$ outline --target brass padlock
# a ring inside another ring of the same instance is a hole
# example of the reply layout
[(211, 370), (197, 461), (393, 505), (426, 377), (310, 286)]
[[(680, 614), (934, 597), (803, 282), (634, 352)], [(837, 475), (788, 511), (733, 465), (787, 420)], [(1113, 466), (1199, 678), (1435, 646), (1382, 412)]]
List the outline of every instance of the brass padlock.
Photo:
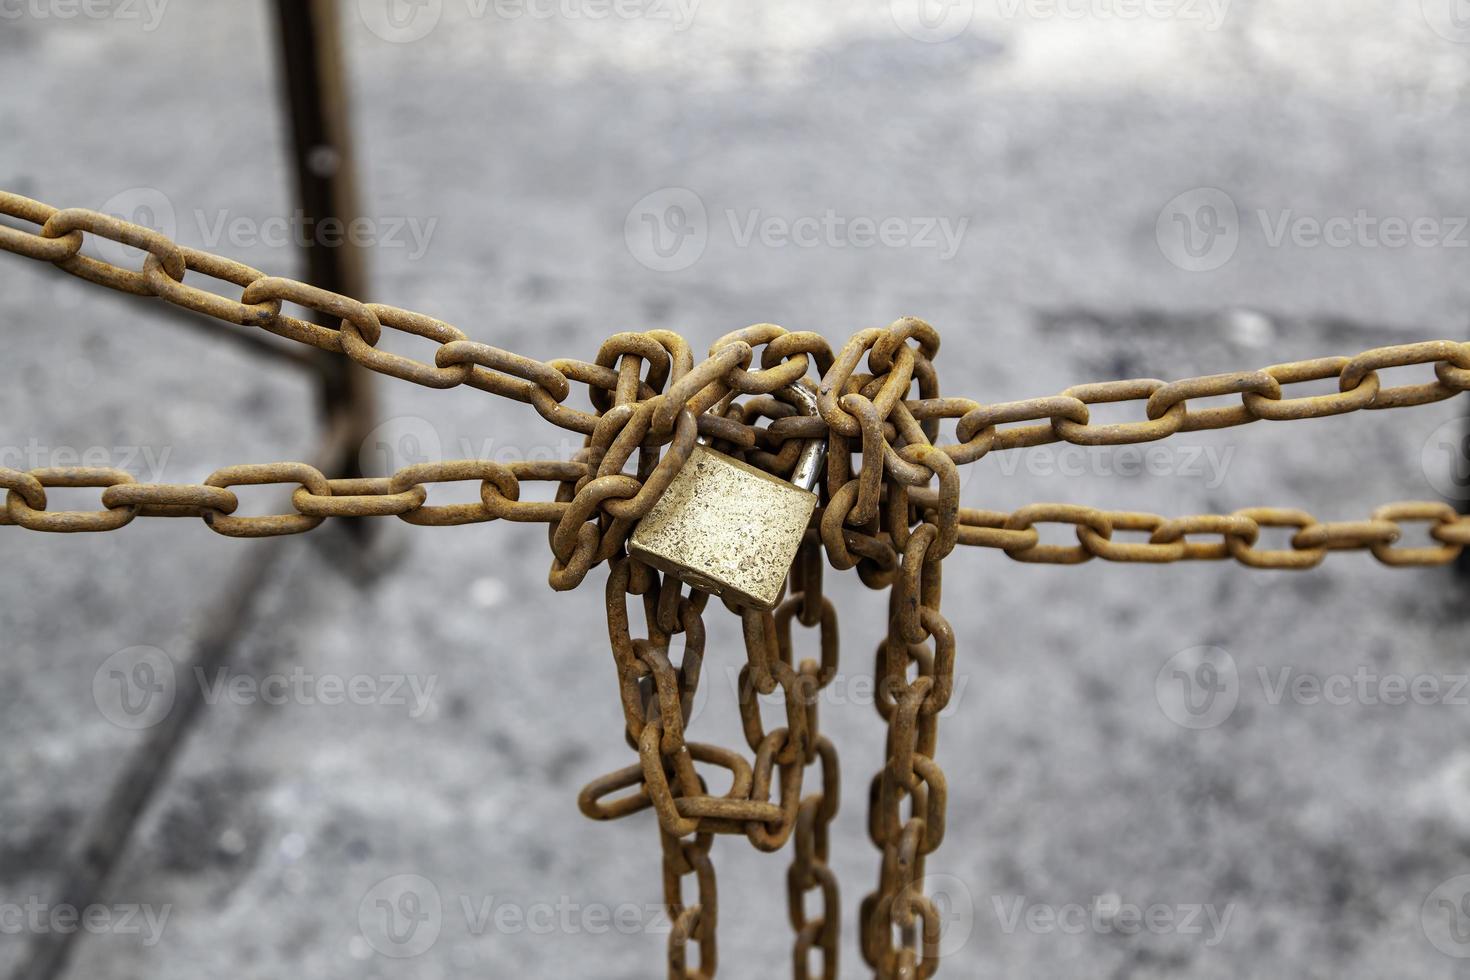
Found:
[[(826, 440), (814, 438), (803, 446), (789, 482), (699, 444), (651, 509), (634, 529), (628, 543), (630, 555), (688, 584), (743, 606), (769, 610), (775, 605), (818, 501), (815, 489), (825, 462)], [(818, 415), (815, 395), (797, 383), (787, 390), (808, 416)]]

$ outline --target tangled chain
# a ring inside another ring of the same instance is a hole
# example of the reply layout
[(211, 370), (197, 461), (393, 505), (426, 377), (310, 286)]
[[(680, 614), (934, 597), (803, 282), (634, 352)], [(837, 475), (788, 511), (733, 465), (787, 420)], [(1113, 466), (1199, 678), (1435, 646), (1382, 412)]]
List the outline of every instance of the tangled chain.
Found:
[[(557, 462), (463, 460), (420, 464), (377, 479), (333, 480), (303, 463), (233, 466), (197, 484), (139, 484), (125, 470), (88, 468), (0, 469), (6, 496), (0, 523), (53, 532), (112, 531), (139, 517), (197, 517), (223, 536), (256, 537), (303, 532), (329, 517), (395, 516), (414, 525), (459, 525), (500, 519), (548, 525), (554, 589), (573, 589), (605, 562), (608, 631), (633, 765), (592, 781), (578, 798), (584, 814), (605, 821), (652, 808), (659, 824), (665, 897), (675, 919), (667, 950), (670, 977), (713, 977), (717, 967), (717, 886), (711, 855), (715, 835), (741, 834), (763, 852), (794, 845), (786, 884), (797, 978), (838, 973), (839, 888), (828, 865), (829, 828), (839, 801), (838, 752), (819, 731), (817, 701), (838, 670), (838, 615), (821, 588), (824, 561), (889, 594), (889, 627), (874, 664), (878, 710), (888, 727), (884, 761), (872, 784), (868, 834), (882, 855), (877, 887), (861, 904), (861, 955), (881, 978), (930, 977), (938, 967), (939, 915), (923, 888), (925, 863), (944, 838), (947, 787), (936, 758), (938, 718), (954, 690), (955, 636), (940, 612), (942, 561), (959, 544), (997, 549), (1023, 562), (1234, 560), (1251, 567), (1311, 568), (1333, 550), (1366, 550), (1387, 565), (1434, 565), (1452, 561), (1470, 541), (1470, 521), (1442, 503), (1399, 503), (1380, 508), (1367, 521), (1321, 522), (1301, 511), (1264, 508), (1175, 518), (1062, 504), (1037, 504), (1009, 513), (961, 508), (959, 468), (998, 451), (1062, 441), (1087, 446), (1143, 443), (1185, 432), (1427, 404), (1470, 389), (1470, 343), (1431, 341), (1172, 382), (1142, 379), (1075, 386), (1055, 395), (995, 405), (941, 395), (934, 361), (941, 342), (935, 329), (915, 317), (856, 333), (835, 353), (822, 336), (761, 323), (719, 338), (703, 361), (672, 331), (615, 333), (590, 361), (538, 361), (470, 340), (451, 324), (395, 307), (367, 304), (180, 245), (145, 227), (86, 209), (62, 210), (0, 191), (0, 214), (39, 226), (38, 232), (0, 224), (0, 249), (43, 261), (90, 281), (346, 355), (370, 370), (437, 389), (467, 385), (528, 404), (550, 422), (585, 437), (573, 459)], [(819, 506), (791, 571), (787, 596), (772, 613), (729, 607), (741, 617), (746, 653), (737, 696), (749, 753), (686, 740), (704, 656), (707, 595), (628, 557), (625, 540), (704, 437), (720, 451), (776, 476), (789, 475), (806, 440), (826, 439), (829, 451)], [(270, 484), (291, 488), (291, 514), (240, 517), (233, 487)], [(377, 349), (384, 326), (438, 343), (432, 364)], [(54, 511), (47, 507), (47, 487), (100, 487), (101, 511)], [(145, 252), (140, 269), (128, 269), (81, 254), (87, 234)], [(1089, 405), (1143, 401), (1143, 421), (1095, 425)], [(430, 505), (430, 486), (478, 481), (477, 503)], [(815, 373), (818, 417), (802, 416), (781, 394)], [(1434, 380), (1388, 389), (1379, 370), (1432, 364)], [(792, 621), (819, 632), (819, 658), (795, 662)], [(1434, 547), (1396, 548), (1405, 523), (1428, 523)], [(1074, 525), (1077, 545), (1041, 544), (1039, 524)], [(781, 691), (786, 724), (766, 730), (759, 700)], [(1262, 527), (1295, 528), (1287, 549), (1257, 549)], [(1286, 386), (1335, 378), (1337, 393), (1287, 398)], [(282, 313), (286, 301), (340, 321), (333, 329)], [(554, 482), (554, 501), (522, 501), (524, 481)], [(238, 300), (184, 282), (190, 273), (237, 287)], [(729, 791), (710, 795), (700, 766), (729, 772)], [(567, 406), (574, 382), (587, 386), (591, 412)], [(1191, 408), (1191, 401), (1239, 395), (1238, 406)], [(629, 597), (642, 606), (640, 637), (633, 636)], [(940, 424), (953, 422), (956, 442), (939, 443)], [(806, 910), (811, 893), (820, 895), (820, 914)]]
[[(944, 775), (935, 759), (938, 718), (952, 692), (956, 641), (940, 611), (941, 561), (959, 542), (958, 469), (952, 457), (934, 446), (922, 425), (909, 417), (883, 450), (861, 454), (861, 469), (852, 470), (861, 442), (830, 429), (825, 499), (792, 567), (789, 595), (772, 613), (739, 608), (747, 657), (739, 676), (739, 708), (751, 762), (737, 751), (685, 740), (704, 655), (703, 611), (709, 598), (619, 552), (609, 556), (607, 619), (629, 744), (638, 752), (638, 763), (589, 783), (579, 798), (582, 811), (593, 819), (611, 819), (654, 808), (663, 840), (665, 892), (676, 919), (668, 950), (670, 977), (712, 977), (717, 963), (712, 842), (716, 834), (743, 834), (760, 851), (777, 851), (794, 837), (794, 858), (788, 873), (788, 913), (796, 938), (793, 962), (796, 977), (837, 977), (839, 922), (838, 886), (828, 866), (828, 829), (839, 804), (837, 750), (818, 730), (818, 697), (839, 671), (837, 614), (822, 592), (822, 557), (839, 569), (856, 568), (869, 587), (890, 590), (890, 627), (874, 668), (880, 713), (889, 724), (885, 762), (874, 782), (868, 832), (883, 855), (878, 888), (862, 905), (862, 955), (881, 977), (930, 977), (938, 967), (939, 912), (922, 890), (924, 858), (942, 842), (947, 794)], [(695, 426), (686, 406), (679, 417), (690, 436), (687, 446), (676, 436), (662, 456), (647, 445), (665, 397), (632, 402), (637, 373), (603, 418), (626, 418), (624, 431), (602, 448), (594, 432), (581, 454), (590, 472), (572, 488), (573, 504), (553, 534), (553, 548), (571, 520), (581, 546), (594, 555), (606, 536), (623, 536), (618, 513), (599, 524), (575, 510), (575, 500), (600, 481), (613, 499), (634, 448), (644, 454), (635, 466), (648, 486), (661, 484), (660, 469), (692, 448)], [(849, 379), (838, 387), (830, 380), (839, 360), (804, 350), (827, 364), (818, 402), (838, 402), (858, 420), (890, 417), (917, 375), (933, 389), (938, 383), (924, 345), (938, 346), (931, 327), (905, 319), (887, 330), (864, 331), (851, 345), (879, 374), (852, 375), (858, 358), (845, 349)], [(716, 446), (776, 474), (789, 472), (805, 438), (818, 437), (824, 418), (808, 420), (768, 393), (802, 380), (773, 367), (739, 384), (762, 391), (738, 408), (723, 377), (708, 382), (711, 415), (746, 426), (758, 415), (812, 428), (774, 453), (715, 436)], [(772, 346), (793, 335), (762, 325), (718, 341), (710, 363), (755, 341)], [(820, 659), (794, 660), (792, 620), (819, 631)], [(732, 785), (722, 797), (708, 794), (696, 763), (727, 769)], [(786, 725), (767, 730), (759, 698), (780, 692)], [(646, 637), (632, 637), (627, 596), (641, 596)], [(820, 761), (821, 792), (802, 797), (807, 769)], [(693, 874), (700, 900), (686, 905), (681, 881)], [(575, 552), (561, 551), (552, 581), (575, 562)], [(807, 894), (819, 893), (821, 915), (808, 916)], [(671, 661), (671, 639), (684, 635), (679, 665)], [(939, 484), (922, 507), (909, 495)], [(688, 966), (688, 944), (699, 946), (699, 969)], [(876, 487), (871, 510), (862, 510), (869, 487)]]
[[(639, 762), (588, 783), (578, 798), (584, 815), (610, 821), (653, 807), (662, 841), (665, 897), (674, 923), (668, 947), (670, 977), (714, 977), (717, 964), (715, 877), (710, 855), (714, 834), (744, 835), (759, 851), (774, 852), (794, 838), (794, 858), (788, 873), (788, 912), (794, 930), (796, 975), (805, 978), (813, 949), (822, 952), (822, 977), (836, 977), (840, 918), (836, 880), (827, 866), (828, 828), (840, 801), (837, 752), (818, 729), (817, 701), (821, 690), (837, 675), (838, 658), (835, 608), (821, 594), (821, 551), (814, 537), (803, 544), (791, 596), (773, 613), (740, 609), (747, 659), (739, 675), (739, 709), (752, 761), (736, 750), (686, 740), (704, 653), (705, 635), (702, 614), (710, 595), (694, 589), (684, 596), (680, 583), (635, 560), (621, 556), (613, 561), (606, 594), (609, 633), (625, 718), (625, 735)], [(821, 659), (793, 664), (791, 619), (821, 628)], [(782, 692), (787, 724), (766, 731), (758, 696)], [(709, 795), (695, 763), (726, 770), (732, 783), (724, 796)], [(646, 637), (631, 637), (627, 597), (641, 598)], [(806, 770), (820, 763), (820, 791), (802, 797)], [(805, 895), (819, 889), (823, 913), (807, 918)], [(681, 881), (694, 874), (698, 902), (685, 903)], [(687, 968), (687, 947), (692, 942), (699, 948), (698, 970)], [(683, 635), (679, 664), (671, 663), (670, 640)]]

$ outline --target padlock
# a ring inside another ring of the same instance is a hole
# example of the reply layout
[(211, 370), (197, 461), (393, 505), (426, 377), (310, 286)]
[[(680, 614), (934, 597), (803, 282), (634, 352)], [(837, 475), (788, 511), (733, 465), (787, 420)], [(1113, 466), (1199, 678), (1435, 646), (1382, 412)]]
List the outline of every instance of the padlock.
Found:
[[(630, 555), (690, 585), (743, 606), (770, 610), (776, 603), (819, 499), (814, 491), (825, 463), (826, 439), (812, 439), (803, 446), (789, 482), (698, 443), (662, 495), (634, 529), (629, 540)], [(818, 415), (816, 398), (806, 387), (794, 383), (787, 390), (806, 416)]]

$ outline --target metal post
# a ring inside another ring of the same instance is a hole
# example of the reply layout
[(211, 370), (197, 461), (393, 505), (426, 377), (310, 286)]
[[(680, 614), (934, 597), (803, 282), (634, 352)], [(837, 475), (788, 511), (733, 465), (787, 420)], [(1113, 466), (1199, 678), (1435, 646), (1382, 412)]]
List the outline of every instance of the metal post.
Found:
[[(344, 230), (359, 215), (348, 107), (348, 95), (336, 0), (276, 0), (283, 100), (289, 111), (298, 198), (307, 229), (319, 229), (323, 221), (331, 220)], [(340, 355), (320, 352), (323, 380), (319, 403), (329, 425), (344, 425), (343, 457), (331, 462), (330, 476), (361, 477), (357, 452), (373, 424), (374, 404), (370, 373)], [(310, 234), (305, 252), (308, 282), (334, 292), (360, 299), (368, 292), (362, 251), (344, 236), (336, 235), (330, 247)], [(357, 535), (367, 534), (366, 522), (355, 521)], [(323, 325), (335, 328), (339, 325), (319, 316)]]
[[(289, 114), (300, 207), (310, 229), (329, 217), (346, 225), (357, 215), (343, 65), (334, 0), (277, 0), (284, 97)], [(102, 808), (91, 815), (66, 863), (60, 888), (60, 905), (87, 908), (101, 895), (146, 808), (170, 774), (179, 751), (199, 714), (200, 698), (192, 685), (181, 685), (181, 696), (165, 723), (156, 727), (119, 769), (119, 777)], [(359, 476), (359, 449), (374, 420), (370, 374), (341, 356), (320, 351), (311, 361), (321, 374), (320, 404), (327, 434), (313, 464), (335, 476)], [(187, 651), (188, 666), (216, 667), (230, 660), (257, 593), (282, 552), (273, 542), (257, 550), (236, 571), (217, 599), (207, 627)], [(354, 298), (365, 296), (366, 279), (361, 251), (342, 236), (331, 248), (313, 239), (306, 249), (308, 282)], [(11, 974), (17, 980), (54, 980), (65, 972), (76, 933), (55, 931), (36, 937)], [(360, 543), (366, 541), (372, 522), (351, 520), (349, 529)], [(280, 355), (281, 349), (241, 336), (251, 349)], [(288, 360), (301, 361), (296, 355), (286, 351)]]

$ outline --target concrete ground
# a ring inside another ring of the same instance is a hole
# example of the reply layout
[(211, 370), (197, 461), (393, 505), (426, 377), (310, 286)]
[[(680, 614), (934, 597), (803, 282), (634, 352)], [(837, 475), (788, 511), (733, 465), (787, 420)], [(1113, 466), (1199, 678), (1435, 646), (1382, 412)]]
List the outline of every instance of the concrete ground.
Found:
[[(944, 390), (992, 402), (1051, 393), (1083, 381), (1212, 373), (1465, 333), (1469, 38), (1451, 3), (962, 0), (946, 5), (725, 3), (549, 4), (368, 0), (342, 4), (377, 299), (435, 314), (483, 341), (538, 357), (588, 357), (615, 330), (672, 328), (702, 349), (725, 331), (766, 320), (834, 338), (913, 313), (941, 328)], [(1393, 570), (1351, 554), (1299, 575), (1223, 565), (1038, 567), (971, 550), (947, 562), (946, 610), (960, 638), (957, 702), (942, 723), (939, 760), (950, 777), (949, 836), (929, 866), (946, 911), (944, 976), (1450, 978), (1470, 974), (1470, 764), (1463, 582), (1444, 569)], [(65, 978), (657, 976), (665, 939), (653, 818), (592, 825), (574, 803), (583, 782), (629, 762), (602, 624), (600, 571), (573, 595), (551, 593), (544, 531), (511, 524), (428, 530), (392, 523), (367, 561), (331, 527), (284, 542), (223, 676), (206, 676), (207, 704), (68, 950)], [(298, 270), (298, 251), (275, 233), (293, 210), (277, 105), (269, 5), (26, 2), (0, 5), (0, 186), (59, 205), (146, 210), (181, 240), (287, 275)], [(223, 539), (196, 522), (139, 521), (115, 535), (60, 537), (6, 529), (0, 640), (0, 970), (20, 977), (67, 925), (63, 885), (86, 858), (81, 837), (148, 741), (114, 688), (140, 663), (185, 663), (232, 572), (264, 545)], [(300, 376), (163, 319), (154, 303), (111, 295), (13, 256), (0, 269), (6, 353), (0, 364), (0, 466), (49, 466), (89, 452), (144, 479), (191, 483), (226, 464), (306, 457), (315, 444), (312, 394)], [(1181, 514), (1280, 504), (1338, 521), (1453, 488), (1444, 425), (1464, 413), (1459, 400), (1419, 409), (1176, 437), (1148, 473), (1119, 453), (998, 453), (966, 471), (965, 504), (1003, 510), (1046, 499)], [(844, 791), (831, 849), (843, 890), (843, 976), (861, 976), (854, 911), (877, 875), (863, 814), (883, 731), (861, 688), (884, 612), (850, 575), (829, 585), (843, 613), (843, 670), (821, 719), (843, 753)], [(469, 389), (441, 392), (383, 380), (380, 428), (364, 453), (381, 466), (423, 456), (565, 457), (576, 445), (525, 408)], [(778, 976), (790, 969), (784, 864), (732, 838), (718, 842), (723, 976)], [(732, 682), (743, 653), (731, 617), (713, 611), (701, 740), (740, 745)], [(1224, 701), (1183, 702), (1176, 681), (1198, 677), (1201, 656), (1224, 677)], [(413, 893), (421, 931), (386, 934), (382, 913)], [(852, 221), (895, 219), (889, 241), (866, 241)], [(327, 685), (357, 680), (370, 696), (339, 704)], [(88, 507), (86, 491), (57, 491), (57, 504)], [(1387, 704), (1400, 682), (1425, 695)], [(1394, 220), (1420, 233), (1394, 246)]]

